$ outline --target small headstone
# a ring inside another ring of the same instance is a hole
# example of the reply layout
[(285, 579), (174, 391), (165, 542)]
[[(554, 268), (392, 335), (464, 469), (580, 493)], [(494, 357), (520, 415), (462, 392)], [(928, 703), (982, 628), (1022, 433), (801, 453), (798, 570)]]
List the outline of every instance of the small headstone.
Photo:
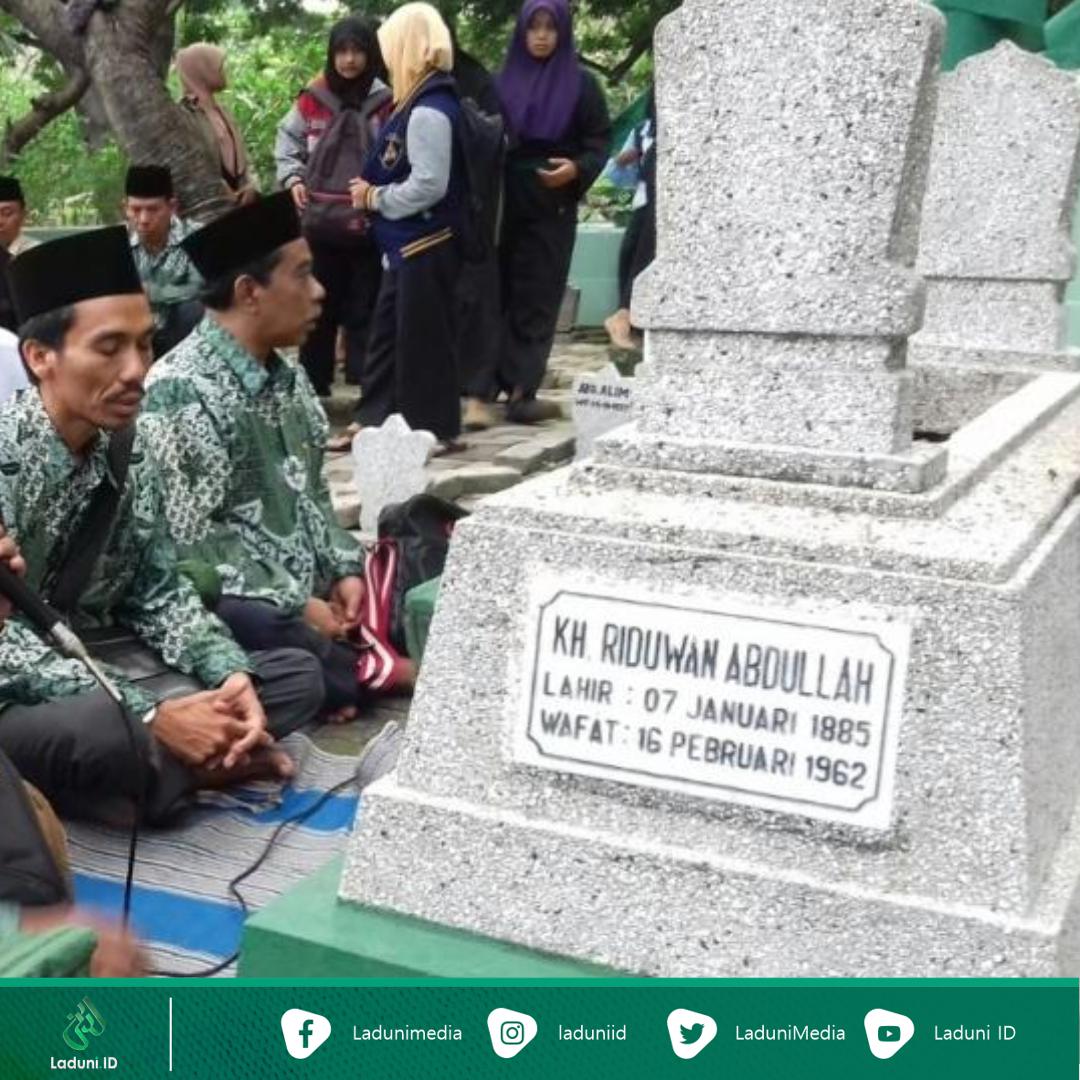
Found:
[(954, 72), (943, 77), (922, 226), (918, 267), (927, 279), (927, 310), (922, 330), (909, 343), (911, 363), (1071, 368), (1080, 366), (1080, 352), (1066, 353), (1063, 290), (1073, 274), (1074, 254), (1070, 233), (1080, 162), (1080, 89), (1073, 74), (1058, 69), (1045, 59), (1007, 42), (964, 62)]
[(591, 455), (595, 438), (629, 421), (633, 395), (633, 380), (622, 376), (613, 364), (608, 364), (601, 371), (577, 376), (574, 386), (573, 415), (576, 438), (575, 460), (581, 460)]
[(401, 415), (395, 413), (378, 428), (367, 427), (361, 430), (354, 440), (352, 449), (355, 484), (360, 497), (360, 531), (368, 536), (376, 534), (379, 514), (385, 506), (404, 501), (425, 491), (428, 480), (424, 468), (438, 440), (431, 432), (411, 429)]

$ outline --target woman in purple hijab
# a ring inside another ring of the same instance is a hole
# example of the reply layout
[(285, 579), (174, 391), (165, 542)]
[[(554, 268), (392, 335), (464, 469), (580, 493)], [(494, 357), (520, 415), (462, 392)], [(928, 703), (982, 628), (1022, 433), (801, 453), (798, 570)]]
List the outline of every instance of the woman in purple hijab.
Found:
[(604, 96), (596, 80), (578, 63), (568, 0), (525, 0), (502, 71), (495, 82), (512, 141), (507, 164), (506, 205), (502, 246), (503, 342), (499, 381), (510, 394), (508, 417), (512, 422), (533, 423), (556, 416), (559, 409), (536, 399), (554, 339), (557, 319), (565, 291), (576, 235), (577, 207), (602, 170), (609, 152), (611, 126)]

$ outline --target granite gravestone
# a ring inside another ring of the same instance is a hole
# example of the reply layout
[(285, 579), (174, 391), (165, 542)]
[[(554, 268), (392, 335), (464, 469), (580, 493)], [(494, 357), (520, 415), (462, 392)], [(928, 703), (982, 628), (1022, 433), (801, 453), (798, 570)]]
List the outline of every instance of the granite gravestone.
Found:
[(913, 266), (943, 29), (940, 14), (912, 0), (869, 5), (862, 0), (689, 0), (662, 22), (655, 41), (659, 122), (658, 259), (634, 300), (650, 349), (648, 376), (635, 388), (634, 423), (596, 439), (593, 458), (488, 499), (456, 532), (398, 770), (369, 789), (341, 882), (344, 899), (537, 950), (658, 976), (1038, 975), (1080, 971), (1076, 886), (1080, 871), (1080, 727), (1072, 721), (1080, 680), (1080, 510), (1074, 501), (1080, 421), (1080, 376), (1044, 374), (953, 436), (946, 454), (913, 443), (904, 337), (917, 328), (922, 294)]
[(1080, 173), (1080, 89), (1073, 74), (1058, 69), (1047, 60), (1005, 41), (992, 50), (965, 61), (943, 79), (923, 221), (918, 265), (928, 284), (925, 324), (910, 342), (909, 362), (957, 367), (1080, 370), (1080, 350), (1067, 348), (1063, 295), (1075, 267), (1070, 231)]
[(634, 380), (621, 375), (613, 363), (596, 372), (579, 375), (574, 381), (573, 416), (576, 444), (576, 460), (582, 460), (591, 454), (594, 441), (600, 435), (612, 430), (628, 420), (632, 403)]
[(432, 432), (414, 431), (400, 414), (393, 414), (378, 428), (364, 427), (354, 438), (352, 449), (355, 485), (360, 498), (360, 531), (366, 535), (376, 535), (380, 512), (385, 506), (404, 501), (425, 491), (428, 481), (424, 468), (438, 441)]

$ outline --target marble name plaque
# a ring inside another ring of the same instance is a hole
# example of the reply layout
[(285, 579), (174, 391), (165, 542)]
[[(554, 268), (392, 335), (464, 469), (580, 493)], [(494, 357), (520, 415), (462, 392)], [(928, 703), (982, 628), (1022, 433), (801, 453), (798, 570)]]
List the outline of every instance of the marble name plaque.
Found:
[(911, 630), (878, 612), (877, 617), (844, 619), (797, 610), (745, 607), (716, 598), (673, 599), (670, 595), (620, 585), (580, 584), (548, 577), (537, 582), (531, 596), (523, 707), (513, 738), (513, 759), (524, 764), (879, 829), (890, 825), (897, 743)]

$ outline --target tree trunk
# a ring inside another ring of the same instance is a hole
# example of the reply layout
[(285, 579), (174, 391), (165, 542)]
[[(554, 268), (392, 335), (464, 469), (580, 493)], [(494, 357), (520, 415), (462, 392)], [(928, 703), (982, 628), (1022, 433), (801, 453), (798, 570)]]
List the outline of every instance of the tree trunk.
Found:
[[(83, 138), (89, 151), (95, 151), (104, 147), (114, 137), (101, 94), (97, 87), (92, 87), (79, 102), (77, 107)], [(154, 33), (151, 43), (151, 56), (154, 68), (163, 82), (167, 79), (175, 41), (175, 10), (178, 5), (172, 5), (172, 10)]]
[(47, 125), (74, 106), (84, 95), (89, 85), (89, 79), (83, 70), (79, 69), (71, 75), (63, 86), (54, 91), (42, 95), (32, 100), (30, 111), (18, 120), (8, 120), (0, 150), (0, 169), (6, 170), (10, 163), (30, 141), (40, 133)]
[(0, 9), (15, 17), (69, 72), (83, 69), (100, 95), (105, 115), (121, 148), (132, 161), (161, 163), (171, 168), (183, 211), (191, 217), (211, 217), (230, 206), (212, 147), (207, 146), (194, 127), (185, 123), (179, 108), (169, 97), (160, 72), (162, 50), (171, 51), (170, 26), (180, 0), (124, 0), (109, 11), (96, 11), (91, 18), (84, 37), (73, 35), (65, 18), (65, 5), (55, 0), (0, 0)]
[(170, 18), (168, 0), (125, 0), (114, 11), (96, 13), (88, 27), (84, 45), (86, 66), (94, 86), (98, 89), (110, 125), (122, 149), (133, 162), (166, 164), (171, 168), (183, 214), (198, 218), (211, 217), (230, 206), (213, 152), (184, 120), (178, 106), (171, 99), (154, 63), (153, 44), (163, 21)]
[(79, 103), (77, 109), (83, 139), (88, 150), (93, 151), (102, 149), (112, 137), (112, 132), (100, 93), (96, 87), (92, 87)]

